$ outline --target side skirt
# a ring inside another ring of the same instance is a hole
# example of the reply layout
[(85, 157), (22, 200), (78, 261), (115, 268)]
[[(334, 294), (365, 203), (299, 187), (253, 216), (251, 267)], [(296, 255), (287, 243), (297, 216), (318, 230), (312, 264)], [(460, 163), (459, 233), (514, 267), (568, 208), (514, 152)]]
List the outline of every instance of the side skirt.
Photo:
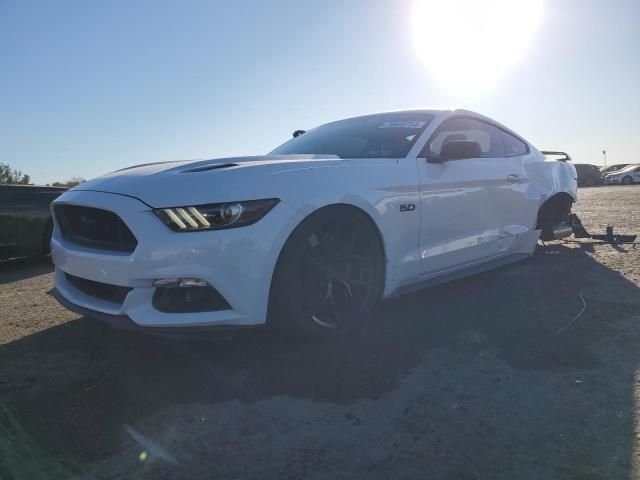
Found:
[(513, 237), (513, 242), (508, 251), (512, 253), (482, 262), (465, 266), (455, 270), (444, 272), (434, 276), (418, 280), (417, 282), (400, 287), (391, 294), (384, 298), (392, 298), (429, 287), (484, 272), (525, 259), (533, 255), (541, 230), (532, 230)]
[(392, 293), (388, 298), (392, 298), (444, 283), (474, 275), (516, 262), (531, 257), (532, 254), (519, 253), (498, 258), (489, 262), (483, 263), (422, 280), (412, 284), (404, 286)]

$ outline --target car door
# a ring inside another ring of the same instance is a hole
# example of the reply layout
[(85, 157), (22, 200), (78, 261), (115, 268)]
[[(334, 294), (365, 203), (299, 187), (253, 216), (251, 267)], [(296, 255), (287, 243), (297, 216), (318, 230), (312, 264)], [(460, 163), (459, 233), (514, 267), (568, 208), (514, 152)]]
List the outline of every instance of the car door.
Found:
[(11, 191), (10, 187), (0, 187), (0, 259), (10, 258), (15, 256), (16, 238), (16, 216), (12, 199)]
[[(508, 254), (516, 234), (525, 227), (521, 210), (528, 203), (524, 194), (524, 185), (528, 182), (521, 155), (507, 156), (501, 130), (492, 124), (471, 117), (453, 117), (445, 121), (434, 133), (417, 158), (420, 181), (420, 196), (421, 216), (420, 237), (421, 275), (429, 276), (485, 262)], [(446, 143), (455, 140), (475, 141), (480, 145), (481, 154), (477, 157), (438, 163), (439, 154)]]

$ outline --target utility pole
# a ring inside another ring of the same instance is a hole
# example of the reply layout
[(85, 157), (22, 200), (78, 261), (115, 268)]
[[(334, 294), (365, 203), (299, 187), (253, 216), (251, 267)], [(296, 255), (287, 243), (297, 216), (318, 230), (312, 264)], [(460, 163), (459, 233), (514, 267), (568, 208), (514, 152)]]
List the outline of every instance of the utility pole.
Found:
[(604, 160), (604, 166), (606, 169), (607, 163), (606, 150), (602, 150), (602, 152)]

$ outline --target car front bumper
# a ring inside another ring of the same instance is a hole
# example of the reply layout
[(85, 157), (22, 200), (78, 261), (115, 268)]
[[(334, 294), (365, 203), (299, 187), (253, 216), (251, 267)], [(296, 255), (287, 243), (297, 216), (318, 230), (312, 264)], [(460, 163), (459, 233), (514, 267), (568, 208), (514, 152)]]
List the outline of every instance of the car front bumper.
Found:
[[(115, 319), (115, 326), (125, 325), (128, 318), (136, 327), (160, 328), (167, 327), (226, 327), (260, 325), (266, 322), (269, 288), (279, 252), (289, 234), (303, 217), (295, 210), (282, 201), (261, 220), (250, 226), (221, 230), (183, 233), (171, 231), (156, 216), (150, 207), (137, 199), (117, 194), (89, 191), (68, 191), (54, 203), (87, 206), (111, 211), (117, 214), (131, 230), (139, 243), (132, 253), (98, 250), (73, 244), (64, 239), (56, 220), (52, 240), (52, 258), (55, 265), (56, 292), (67, 306), (76, 306), (75, 310), (102, 319)], [(224, 298), (231, 308), (223, 310), (189, 313), (166, 313), (154, 308), (154, 281), (175, 278), (195, 278), (204, 280)], [(122, 303), (116, 303), (88, 294), (70, 282), (67, 275), (108, 285), (131, 288)]]
[(605, 184), (609, 185), (612, 184), (620, 184), (621, 182), (622, 181), (618, 178), (605, 178), (604, 180)]

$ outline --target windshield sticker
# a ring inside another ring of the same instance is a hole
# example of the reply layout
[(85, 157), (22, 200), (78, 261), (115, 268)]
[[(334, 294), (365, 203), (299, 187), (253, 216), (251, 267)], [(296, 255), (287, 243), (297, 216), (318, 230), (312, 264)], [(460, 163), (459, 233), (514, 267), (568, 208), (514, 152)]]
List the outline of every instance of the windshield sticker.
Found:
[(386, 122), (378, 128), (410, 128), (417, 129), (421, 128), (425, 126), (426, 122), (420, 121), (395, 121), (391, 122)]

